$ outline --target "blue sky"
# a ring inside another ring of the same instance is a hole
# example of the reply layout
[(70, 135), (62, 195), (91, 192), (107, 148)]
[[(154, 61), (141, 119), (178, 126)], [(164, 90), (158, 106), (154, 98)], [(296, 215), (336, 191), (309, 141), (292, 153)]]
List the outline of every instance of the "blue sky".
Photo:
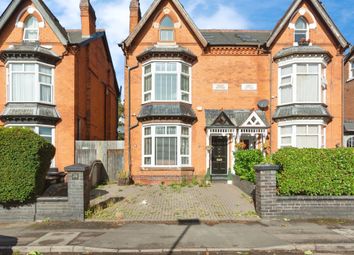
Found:
[[(180, 0), (199, 28), (251, 29), (272, 29), (290, 5), (293, 0), (272, 0), (268, 1), (262, 0)], [(113, 59), (114, 59), (119, 85), (123, 84), (124, 59), (120, 49), (116, 45), (128, 36), (129, 12), (129, 4), (130, 0), (91, 0), (92, 4), (96, 11), (97, 19), (97, 27), (106, 29)], [(348, 41), (354, 44), (354, 9), (353, 0), (323, 0), (324, 5), (332, 18)], [(79, 0), (44, 0), (49, 7), (57, 17), (63, 26), (67, 28), (80, 28)], [(154, 0), (140, 0), (143, 14)], [(0, 12), (2, 12), (10, 2), (10, 0), (0, 0)]]

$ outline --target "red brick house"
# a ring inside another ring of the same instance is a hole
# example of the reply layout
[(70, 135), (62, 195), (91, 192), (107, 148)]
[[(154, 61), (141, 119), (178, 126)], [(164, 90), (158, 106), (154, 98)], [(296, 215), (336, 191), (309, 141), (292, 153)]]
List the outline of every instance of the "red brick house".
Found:
[(344, 114), (345, 118), (344, 123), (344, 138), (343, 145), (346, 147), (354, 147), (354, 48), (353, 46), (345, 58), (344, 63), (344, 80), (346, 81), (344, 87), (344, 103), (345, 107)]
[(54, 165), (61, 170), (66, 166), (74, 163), (75, 155), (75, 140), (114, 140), (117, 136), (117, 100), (119, 92), (105, 31), (96, 29), (96, 16), (89, 0), (81, 0), (80, 4), (82, 27), (77, 30), (68, 30), (64, 28), (42, 0), (12, 0), (0, 18), (0, 125), (7, 127), (25, 127), (30, 128), (53, 143), (57, 149)]
[(348, 43), (331, 19), (319, 0), (294, 0), (273, 30), (268, 31), (248, 30), (203, 30), (198, 28), (178, 0), (155, 0), (141, 18), (139, 0), (130, 0), (130, 36), (120, 45), (126, 57), (125, 86), (125, 135), (125, 166), (136, 183), (154, 183), (173, 181), (194, 176), (204, 176), (209, 168), (213, 176), (226, 177), (228, 170), (234, 167), (234, 153), (240, 145), (250, 149), (257, 148), (267, 152), (273, 152), (285, 146), (320, 148), (332, 148), (342, 144), (343, 131), (343, 80), (342, 76), (344, 52), (348, 47)]

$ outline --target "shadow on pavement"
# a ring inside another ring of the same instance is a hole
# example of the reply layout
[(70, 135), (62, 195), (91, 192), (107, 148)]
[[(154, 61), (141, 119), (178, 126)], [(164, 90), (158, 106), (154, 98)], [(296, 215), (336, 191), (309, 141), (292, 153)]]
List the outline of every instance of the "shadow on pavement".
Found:
[(191, 227), (191, 226), (196, 225), (200, 225), (201, 223), (199, 219), (179, 219), (178, 221), (178, 225), (185, 225), (186, 227), (184, 230), (174, 243), (170, 249), (168, 253), (168, 255), (172, 255), (173, 253), (173, 252), (183, 238)]
[(4, 248), (0, 248), (0, 254), (3, 255), (12, 255), (13, 253), (12, 247), (16, 246), (18, 238), (0, 235), (0, 247), (2, 247)]

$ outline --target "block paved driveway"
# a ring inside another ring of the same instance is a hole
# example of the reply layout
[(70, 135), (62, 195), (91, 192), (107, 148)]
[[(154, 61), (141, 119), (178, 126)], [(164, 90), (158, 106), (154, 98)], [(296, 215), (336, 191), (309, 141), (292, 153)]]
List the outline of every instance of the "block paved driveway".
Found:
[(89, 219), (129, 222), (174, 222), (180, 220), (196, 219), (205, 222), (218, 222), (248, 220), (257, 220), (258, 218), (255, 212), (253, 200), (239, 189), (233, 185), (229, 185), (220, 183), (216, 183), (208, 187), (201, 187), (197, 186), (189, 187), (155, 186), (125, 186), (110, 185), (102, 186), (92, 191), (91, 207), (95, 209), (88, 215)]

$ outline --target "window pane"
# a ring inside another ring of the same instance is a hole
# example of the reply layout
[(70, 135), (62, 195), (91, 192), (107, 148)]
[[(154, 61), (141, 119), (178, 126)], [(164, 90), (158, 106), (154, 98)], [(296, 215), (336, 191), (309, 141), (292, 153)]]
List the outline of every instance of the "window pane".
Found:
[(144, 129), (144, 135), (151, 135), (151, 127), (148, 127)]
[(155, 149), (156, 165), (177, 165), (177, 138), (163, 137), (164, 138), (157, 137), (155, 143)]
[(152, 76), (150, 75), (144, 78), (144, 92), (150, 91), (152, 88)]
[(175, 127), (167, 127), (167, 134), (177, 134), (177, 128)]
[(285, 66), (287, 67), (283, 67), (281, 70), (281, 75), (283, 76), (292, 74), (292, 66)]
[(151, 165), (151, 158), (149, 157), (145, 157), (144, 160), (144, 164), (147, 165)]
[(291, 77), (286, 77), (281, 79), (281, 83), (282, 85), (285, 84), (291, 84)]
[(308, 134), (313, 135), (318, 135), (319, 133), (319, 128), (318, 126), (314, 126), (310, 125), (312, 126), (308, 126)]
[(38, 24), (39, 26), (37, 19), (34, 17), (32, 16), (28, 18), (25, 23), (25, 28), (38, 28)]
[(297, 101), (302, 102), (315, 102), (319, 101), (319, 86), (318, 75), (299, 75), (301, 74), (297, 75)]
[(174, 35), (173, 30), (160, 30), (160, 40), (163, 41), (173, 41), (174, 39)]
[(166, 64), (167, 68), (167, 71), (170, 72), (176, 72), (177, 70), (177, 63), (173, 62), (167, 62)]
[(186, 74), (189, 74), (189, 66), (184, 64), (182, 64), (182, 72)]
[(184, 75), (181, 75), (181, 90), (184, 91), (189, 92), (189, 77)]
[(161, 27), (174, 27), (174, 25), (172, 20), (169, 16), (165, 16), (167, 17), (164, 17), (160, 24)]
[(281, 103), (291, 103), (293, 101), (292, 98), (293, 96), (292, 95), (293, 91), (292, 93), (292, 87), (290, 86), (285, 86), (287, 87), (282, 87), (280, 88), (281, 96)]
[(39, 135), (42, 136), (51, 136), (52, 134), (52, 129), (50, 128), (43, 127), (39, 127)]
[(307, 126), (297, 126), (296, 130), (296, 134), (299, 135), (306, 135), (307, 133)]
[(52, 102), (52, 97), (51, 86), (44, 85), (40, 85), (40, 101), (47, 102)]
[(189, 138), (182, 137), (181, 140), (181, 155), (189, 155)]
[(302, 18), (299, 18), (295, 25), (295, 28), (298, 29), (307, 29), (307, 25), (306, 21)]
[(24, 69), (24, 65), (22, 64), (12, 64), (12, 71), (23, 71)]
[(295, 42), (299, 42), (303, 39), (306, 39), (307, 35), (307, 33), (305, 32), (296, 32), (295, 35)]
[(298, 64), (297, 67), (297, 73), (305, 73), (306, 75), (307, 71), (307, 65), (305, 64)]
[(156, 100), (169, 100), (167, 101), (177, 100), (177, 74), (156, 74), (155, 94)]
[(319, 65), (317, 64), (309, 64), (308, 67), (308, 72), (312, 74), (318, 74), (319, 72)]
[(354, 147), (354, 137), (350, 137), (352, 138), (348, 139), (347, 143), (347, 147), (352, 148)]
[(297, 136), (297, 140), (296, 140), (298, 149), (299, 148), (318, 148), (318, 136)]
[(34, 29), (36, 30), (30, 29), (25, 29), (25, 33), (24, 38), (26, 40), (37, 40), (38, 38), (38, 30)]
[(42, 83), (50, 84), (52, 83), (51, 78), (51, 76), (43, 75), (40, 74), (39, 77), (39, 81)]
[(24, 71), (27, 72), (35, 72), (35, 64), (24, 64)]
[(281, 145), (291, 145), (292, 144), (291, 137), (282, 137), (281, 140)]
[(39, 72), (50, 75), (52, 74), (52, 68), (42, 65), (39, 65)]
[(291, 135), (292, 133), (292, 126), (287, 126), (289, 127), (281, 127), (281, 135)]
[(166, 71), (166, 66), (164, 62), (157, 62), (156, 65), (156, 71), (161, 72), (162, 71)]
[(12, 100), (15, 101), (35, 101), (34, 90), (35, 79), (35, 75), (33, 74), (28, 73), (22, 74), (24, 73), (13, 73), (12, 76)]
[(145, 138), (144, 141), (144, 155), (152, 155), (152, 138)]
[(185, 127), (182, 127), (182, 133), (181, 131), (182, 135), (189, 135), (189, 128)]
[(151, 73), (151, 65), (149, 65), (145, 66), (145, 67), (144, 71), (145, 69), (144, 73), (146, 74)]
[(165, 134), (166, 133), (165, 128), (166, 127), (156, 127), (156, 134)]
[(183, 101), (189, 102), (190, 98), (189, 100), (189, 94), (185, 93), (182, 93), (182, 101)]
[(151, 93), (148, 93), (144, 95), (144, 101), (150, 101), (151, 99)]

